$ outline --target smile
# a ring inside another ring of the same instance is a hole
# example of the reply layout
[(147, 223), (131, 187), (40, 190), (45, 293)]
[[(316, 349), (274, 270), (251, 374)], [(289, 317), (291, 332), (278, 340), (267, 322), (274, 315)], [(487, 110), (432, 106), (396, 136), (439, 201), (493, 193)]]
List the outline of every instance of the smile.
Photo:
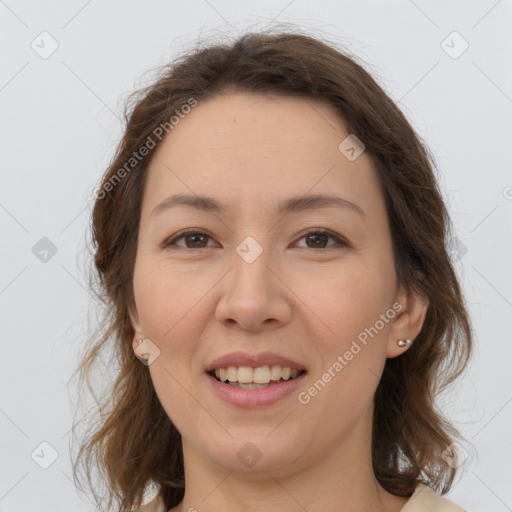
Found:
[[(269, 406), (276, 403), (282, 399), (297, 392), (307, 375), (307, 371), (274, 365), (254, 368), (248, 367), (233, 367), (221, 368), (207, 372), (205, 376), (217, 397), (231, 405), (248, 408), (257, 408)], [(263, 383), (254, 381), (268, 379), (268, 382)], [(239, 382), (240, 379), (248, 382)]]
[(277, 365), (266, 365), (258, 367), (240, 366), (241, 367), (231, 366), (213, 370), (209, 373), (220, 382), (225, 382), (231, 386), (243, 389), (263, 389), (276, 384), (297, 378), (301, 374), (305, 373), (305, 370), (294, 369)]

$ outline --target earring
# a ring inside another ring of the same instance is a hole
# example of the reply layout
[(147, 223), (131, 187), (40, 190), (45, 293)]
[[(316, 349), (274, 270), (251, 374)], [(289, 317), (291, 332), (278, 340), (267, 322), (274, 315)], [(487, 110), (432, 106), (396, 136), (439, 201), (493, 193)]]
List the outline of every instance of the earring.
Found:
[(412, 341), (411, 339), (401, 340), (402, 339), (398, 340), (397, 341), (398, 346), (403, 347), (408, 346)]
[[(149, 364), (149, 353), (146, 352), (143, 347), (143, 342), (147, 340), (144, 339), (139, 339), (141, 340), (137, 340), (137, 346), (135, 349), (135, 355), (144, 365), (148, 365)], [(148, 357), (144, 357), (144, 356), (148, 356)]]

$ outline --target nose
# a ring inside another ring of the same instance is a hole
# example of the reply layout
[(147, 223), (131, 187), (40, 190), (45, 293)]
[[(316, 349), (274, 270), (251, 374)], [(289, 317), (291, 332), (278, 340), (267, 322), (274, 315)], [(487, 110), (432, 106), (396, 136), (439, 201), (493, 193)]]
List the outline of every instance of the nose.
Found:
[(217, 305), (215, 313), (216, 319), (228, 327), (237, 325), (244, 330), (256, 332), (283, 326), (290, 321), (292, 313), (292, 298), (293, 294), (286, 285), (277, 264), (271, 262), (265, 251), (254, 261), (249, 263), (236, 253), (233, 258), (233, 267), (223, 281), (222, 295)]

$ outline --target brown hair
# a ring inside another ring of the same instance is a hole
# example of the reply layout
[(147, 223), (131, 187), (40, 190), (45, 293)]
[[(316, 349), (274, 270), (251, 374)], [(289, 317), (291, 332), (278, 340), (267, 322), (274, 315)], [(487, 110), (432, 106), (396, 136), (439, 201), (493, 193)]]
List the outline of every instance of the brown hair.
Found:
[(169, 119), (192, 99), (199, 102), (230, 91), (285, 95), (326, 102), (338, 113), (348, 132), (359, 138), (374, 161), (385, 199), (392, 235), (393, 254), (398, 283), (427, 297), (429, 304), (423, 327), (411, 348), (399, 357), (387, 359), (375, 397), (372, 450), (373, 467), (377, 480), (389, 493), (409, 497), (420, 480), (442, 493), (449, 491), (457, 470), (444, 462), (442, 452), (461, 434), (435, 409), (435, 397), (461, 374), (469, 360), (472, 347), (472, 334), (465, 302), (447, 250), (452, 228), (434, 173), (433, 159), (397, 106), (352, 55), (296, 30), (274, 33), (270, 31), (245, 34), (233, 43), (217, 43), (185, 53), (163, 69), (153, 83), (132, 95), (126, 107), (126, 128), (113, 160), (104, 174), (92, 215), (94, 262), (99, 279), (96, 292), (105, 305), (104, 327), (76, 370), (91, 390), (92, 374), (103, 350), (110, 346), (118, 365), (116, 379), (108, 396), (98, 405), (102, 415), (97, 424), (89, 428), (89, 437), (81, 443), (74, 474), (83, 462), (91, 490), (91, 468), (99, 468), (107, 485), (108, 509), (115, 498), (122, 511), (140, 507), (147, 485), (157, 485), (167, 510), (182, 501), (185, 486), (181, 437), (158, 400), (147, 368), (133, 355), (132, 342), (134, 334), (128, 310), (135, 305), (132, 284), (142, 198), (148, 166), (155, 151), (136, 161), (131, 159), (162, 125), (170, 132)]

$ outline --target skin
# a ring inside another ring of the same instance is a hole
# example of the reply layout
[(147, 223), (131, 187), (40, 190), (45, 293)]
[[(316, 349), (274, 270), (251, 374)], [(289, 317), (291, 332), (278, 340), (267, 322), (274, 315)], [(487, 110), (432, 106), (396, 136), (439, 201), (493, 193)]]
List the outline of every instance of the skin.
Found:
[[(371, 435), (373, 396), (387, 358), (398, 357), (408, 349), (397, 345), (397, 339), (415, 338), (421, 329), (428, 305), (425, 299), (398, 287), (392, 257), (391, 236), (382, 195), (370, 156), (365, 152), (351, 162), (337, 148), (348, 134), (335, 112), (322, 103), (306, 99), (233, 93), (199, 103), (170, 133), (156, 150), (144, 193), (134, 277), (135, 308), (130, 312), (136, 340), (148, 337), (161, 352), (148, 368), (163, 407), (182, 435), (186, 483), (185, 498), (173, 511), (185, 512), (192, 508), (202, 511), (308, 511), (398, 512), (408, 500), (386, 492), (377, 482), (371, 464)], [(309, 372), (299, 391), (306, 391), (351, 345), (357, 335), (375, 323), (397, 301), (403, 307), (306, 406), (300, 403), (295, 392), (270, 406), (249, 409), (227, 404), (215, 395), (203, 371), (214, 358), (238, 350), (255, 353), (269, 350), (303, 363)], [(279, 201), (308, 193), (331, 193), (357, 204), (365, 212), (363, 217), (347, 208), (329, 207), (278, 216), (276, 205)], [(153, 208), (172, 193), (206, 194), (229, 206), (228, 214), (199, 211), (186, 206), (174, 207), (151, 218)], [(250, 265), (235, 250), (250, 235), (264, 250)], [(262, 457), (252, 468), (243, 466), (236, 454), (247, 442), (254, 443)], [(318, 243), (303, 233), (306, 228), (325, 228), (344, 238), (350, 246), (338, 246), (335, 239), (322, 237)], [(161, 244), (183, 228), (196, 228), (207, 233), (206, 239), (182, 238), (166, 249)]]

